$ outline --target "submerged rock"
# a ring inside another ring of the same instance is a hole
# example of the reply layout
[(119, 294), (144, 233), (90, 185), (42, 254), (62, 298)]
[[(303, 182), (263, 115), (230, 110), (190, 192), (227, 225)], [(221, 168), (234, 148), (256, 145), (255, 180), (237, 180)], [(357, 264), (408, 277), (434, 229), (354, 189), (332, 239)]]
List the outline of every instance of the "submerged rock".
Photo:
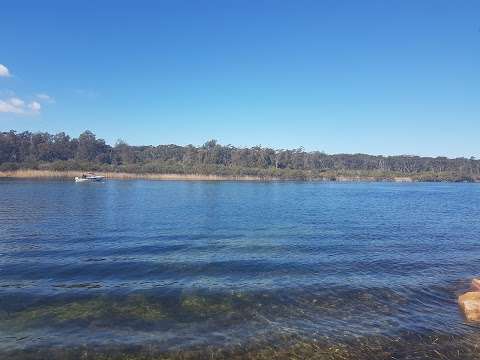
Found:
[(480, 291), (471, 291), (473, 292), (468, 292), (462, 295), (458, 298), (458, 302), (464, 313), (467, 320), (472, 321), (480, 321)]

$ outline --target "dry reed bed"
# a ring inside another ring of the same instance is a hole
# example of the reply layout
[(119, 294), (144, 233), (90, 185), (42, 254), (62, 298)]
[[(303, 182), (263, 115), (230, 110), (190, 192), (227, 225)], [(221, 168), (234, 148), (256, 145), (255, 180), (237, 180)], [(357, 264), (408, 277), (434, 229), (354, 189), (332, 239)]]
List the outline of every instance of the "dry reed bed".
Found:
[[(119, 172), (100, 172), (97, 174), (105, 176), (108, 179), (121, 179), (125, 180), (134, 179), (159, 180), (173, 180), (196, 181), (271, 181), (294, 180), (296, 179), (284, 179), (272, 177), (248, 176), (209, 175), (187, 174), (163, 174), (141, 173), (142, 174)], [(72, 179), (85, 173), (81, 171), (64, 171), (42, 170), (35, 170), (23, 169), (25, 170), (5, 171), (0, 171), (0, 178), (45, 178)], [(380, 181), (403, 182), (412, 182), (416, 180), (409, 177), (394, 177), (390, 179), (382, 178), (377, 178), (370, 176), (335, 176), (334, 181), (341, 182), (375, 182)], [(311, 178), (306, 180), (313, 181), (328, 181), (332, 178), (327, 176), (323, 178)]]
[[(264, 178), (252, 176), (231, 176), (209, 175), (199, 175), (191, 174), (187, 175), (181, 174), (141, 174), (113, 172), (97, 173), (109, 179), (136, 179), (159, 180), (167, 180), (204, 181), (224, 181), (228, 180), (233, 181), (237, 181), (241, 180), (246, 181), (252, 181), (275, 180), (274, 178)], [(72, 179), (77, 176), (81, 176), (84, 172), (80, 171), (61, 171), (39, 170), (17, 170), (15, 171), (0, 171), (0, 178), (45, 178)]]

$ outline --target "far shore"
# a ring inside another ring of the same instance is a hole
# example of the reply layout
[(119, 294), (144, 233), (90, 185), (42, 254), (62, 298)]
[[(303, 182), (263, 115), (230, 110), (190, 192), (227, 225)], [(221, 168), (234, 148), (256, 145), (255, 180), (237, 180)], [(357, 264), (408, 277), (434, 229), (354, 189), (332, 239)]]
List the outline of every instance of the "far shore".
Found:
[[(167, 174), (145, 173), (107, 172), (100, 171), (95, 173), (103, 176), (107, 179), (132, 180), (138, 179), (151, 180), (156, 180), (195, 181), (257, 181), (261, 182), (276, 181), (291, 181), (334, 182), (392, 182), (401, 183), (424, 182), (465, 182), (445, 179), (438, 180), (433, 180), (404, 176), (393, 176), (389, 177), (383, 176), (368, 176), (354, 175), (350, 176), (346, 175), (332, 175), (321, 177), (307, 177), (302, 179), (285, 177), (269, 177), (241, 175), (237, 176), (233, 175), (216, 175), (194, 174), (177, 174), (171, 173)], [(0, 171), (0, 178), (37, 179), (73, 179), (77, 176), (81, 176), (88, 171), (64, 171), (19, 169), (21, 170), (4, 171)], [(479, 178), (469, 182), (479, 183)]]
[[(390, 179), (370, 177), (354, 176), (350, 177), (346, 176), (338, 176), (334, 178), (315, 178), (303, 180), (271, 177), (247, 176), (206, 175), (196, 174), (162, 174), (144, 173), (140, 174), (120, 172), (98, 172), (97, 174), (105, 176), (108, 179), (119, 179), (127, 180), (134, 179), (157, 180), (203, 181), (290, 181), (294, 180), (299, 181), (326, 181), (349, 182), (377, 182), (381, 181), (392, 182), (412, 182), (416, 181), (409, 177), (395, 177)], [(72, 179), (85, 173), (81, 171), (63, 171), (41, 170), (17, 170), (13, 171), (0, 171), (0, 178), (13, 178), (36, 179), (47, 178), (56, 179)]]
[[(95, 172), (96, 174), (104, 176), (108, 179), (123, 179), (127, 180), (132, 179), (161, 180), (173, 180), (196, 181), (254, 181), (277, 180), (280, 179), (270, 178), (269, 179), (252, 176), (232, 176), (210, 175), (184, 174), (142, 174), (119, 172)], [(62, 171), (40, 170), (18, 170), (14, 171), (0, 171), (0, 178), (46, 178), (69, 179), (73, 179), (78, 176), (79, 177), (86, 173), (81, 171)]]

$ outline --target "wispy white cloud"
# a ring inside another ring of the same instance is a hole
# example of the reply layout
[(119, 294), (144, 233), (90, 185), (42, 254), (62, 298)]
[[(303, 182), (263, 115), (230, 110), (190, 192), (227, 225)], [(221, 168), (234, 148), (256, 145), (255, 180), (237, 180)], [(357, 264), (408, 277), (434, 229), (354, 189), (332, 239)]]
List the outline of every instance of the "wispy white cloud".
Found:
[(38, 101), (33, 101), (27, 102), (17, 97), (12, 97), (7, 99), (0, 99), (0, 113), (7, 113), (23, 115), (34, 115), (38, 114), (41, 110), (41, 105)]
[(5, 65), (1, 64), (0, 65), (0, 77), (10, 77), (11, 75), (10, 71), (9, 70)]
[[(45, 93), (38, 93), (34, 96), (30, 96), (25, 100), (18, 96), (11, 90), (0, 89), (0, 113), (4, 113), (22, 115), (36, 115), (40, 113), (44, 104), (51, 104), (55, 103), (55, 99), (51, 96)], [(4, 65), (0, 63), (0, 77), (8, 77), (12, 76), (8, 68)]]
[(32, 101), (32, 102), (27, 105), (27, 106), (31, 111), (35, 112), (39, 112), (41, 109), (41, 104), (36, 101)]
[(14, 107), (20, 108), (25, 106), (25, 102), (19, 98), (17, 98), (13, 97), (15, 98), (10, 98), (9, 101)]
[(55, 103), (55, 99), (51, 96), (45, 93), (38, 93), (40, 94), (36, 94), (36, 98), (40, 101), (48, 103)]

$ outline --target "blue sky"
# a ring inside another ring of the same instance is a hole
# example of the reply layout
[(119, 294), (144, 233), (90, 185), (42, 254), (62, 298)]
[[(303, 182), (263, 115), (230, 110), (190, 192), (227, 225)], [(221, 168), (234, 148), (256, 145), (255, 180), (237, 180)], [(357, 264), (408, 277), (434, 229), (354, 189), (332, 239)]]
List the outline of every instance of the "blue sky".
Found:
[(304, 147), (308, 150), (323, 150), (329, 153), (411, 154), (480, 157), (480, 2), (476, 0), (457, 1), (435, 0), (346, 1), (338, 0), (271, 0), (57, 1), (17, 0), (2, 2), (0, 14), (0, 92), (0, 130), (66, 132), (75, 136), (87, 128), (111, 143), (120, 138), (131, 144), (200, 144), (212, 138), (239, 146), (263, 145), (278, 148)]

